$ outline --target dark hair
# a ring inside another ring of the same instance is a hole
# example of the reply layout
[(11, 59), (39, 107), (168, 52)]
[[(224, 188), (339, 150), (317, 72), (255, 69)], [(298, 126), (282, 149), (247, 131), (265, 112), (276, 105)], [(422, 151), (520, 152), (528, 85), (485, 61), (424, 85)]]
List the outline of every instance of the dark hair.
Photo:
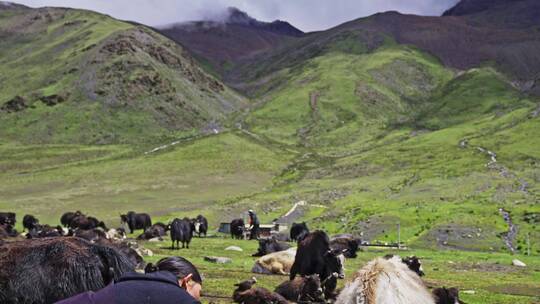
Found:
[(186, 275), (192, 274), (192, 280), (202, 285), (202, 279), (196, 267), (190, 262), (186, 259), (182, 257), (173, 256), (160, 259), (156, 264), (149, 263), (145, 268), (145, 273), (149, 273), (159, 271), (168, 271), (174, 274), (178, 279), (183, 279)]

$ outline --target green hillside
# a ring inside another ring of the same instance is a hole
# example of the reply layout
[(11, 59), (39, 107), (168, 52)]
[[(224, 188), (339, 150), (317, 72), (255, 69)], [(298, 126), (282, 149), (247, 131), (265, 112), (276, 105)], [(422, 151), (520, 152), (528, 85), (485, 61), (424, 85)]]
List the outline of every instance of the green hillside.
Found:
[[(277, 200), (289, 205), (293, 197), (329, 207), (331, 211), (311, 210), (305, 216), (327, 229), (336, 231), (356, 231), (371, 240), (396, 241), (396, 223), (406, 230), (401, 234), (407, 243), (438, 248), (490, 250), (506, 250), (500, 236), (508, 229), (497, 209), (504, 208), (511, 211), (520, 228), (515, 246), (522, 249), (528, 232), (537, 244), (540, 236), (535, 230), (538, 222), (526, 221), (526, 212), (538, 212), (538, 154), (540, 143), (537, 139), (540, 121), (533, 113), (538, 106), (537, 98), (524, 96), (502, 75), (489, 67), (458, 72), (444, 67), (434, 58), (413, 48), (388, 42), (371, 51), (350, 52), (350, 48), (361, 50), (361, 43), (356, 49), (352, 40), (346, 49), (331, 50), (281, 72), (284, 81), (275, 89), (268, 92), (261, 88), (261, 102), (245, 119), (245, 128), (278, 144), (303, 151), (287, 173), (280, 175), (281, 186), (258, 198), (250, 198), (250, 202)], [(497, 163), (491, 163), (487, 150), (497, 153)], [(327, 192), (334, 193), (332, 199), (325, 198)]]
[[(305, 201), (288, 221), (307, 221), (311, 229), (320, 228), (332, 233), (355, 233), (368, 242), (397, 242), (399, 223), (401, 241), (414, 253), (426, 258), (436, 286), (455, 286), (479, 291), (465, 296), (466, 303), (530, 303), (539, 297), (533, 283), (539, 280), (536, 258), (540, 250), (540, 98), (519, 90), (516, 82), (487, 63), (465, 71), (447, 67), (436, 57), (411, 45), (401, 44), (384, 33), (344, 27), (308, 35), (231, 68), (226, 81), (250, 96), (242, 97), (199, 68), (186, 49), (146, 28), (87, 11), (59, 9), (21, 9), (0, 11), (0, 210), (16, 211), (19, 218), (30, 212), (46, 223), (56, 223), (63, 211), (80, 210), (103, 219), (111, 226), (118, 226), (118, 214), (130, 210), (149, 212), (155, 221), (202, 214), (209, 218), (212, 231), (222, 222), (241, 216), (248, 209), (255, 209), (264, 223), (269, 223), (287, 213), (295, 203)], [(210, 289), (224, 295), (231, 279), (222, 269), (207, 269), (215, 277)], [(197, 246), (201, 253), (208, 248), (224, 254), (220, 239)], [(509, 224), (502, 218), (501, 209), (508, 211), (518, 234), (508, 236)], [(525, 260), (529, 266), (520, 270), (508, 269), (513, 256)], [(252, 261), (235, 260), (230, 269), (248, 269)], [(360, 262), (387, 252), (367, 250)], [(150, 244), (162, 256), (170, 253), (159, 244)], [(532, 257), (525, 257), (527, 236), (530, 240)], [(513, 282), (512, 288), (501, 288), (500, 282)]]
[(214, 122), (218, 124), (225, 119), (226, 115), (246, 105), (246, 101), (200, 68), (186, 50), (164, 37), (145, 27), (122, 22), (103, 15), (88, 11), (52, 8), (32, 9), (20, 9), (0, 10), (0, 36), (2, 40), (0, 47), (0, 137), (26, 143), (82, 143), (91, 144), (141, 142), (153, 139), (157, 141), (187, 133), (203, 130)]

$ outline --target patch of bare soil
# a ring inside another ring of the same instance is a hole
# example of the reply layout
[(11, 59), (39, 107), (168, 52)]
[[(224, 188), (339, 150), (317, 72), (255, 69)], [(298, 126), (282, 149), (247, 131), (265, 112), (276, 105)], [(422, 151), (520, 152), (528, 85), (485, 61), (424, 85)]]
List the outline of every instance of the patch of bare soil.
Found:
[(435, 244), (437, 248), (444, 249), (471, 250), (475, 250), (480, 249), (484, 250), (490, 248), (493, 250), (500, 249), (501, 243), (495, 241), (497, 238), (495, 231), (488, 231), (478, 227), (458, 225), (459, 224), (449, 224), (447, 225), (441, 225), (431, 229), (428, 233), (421, 237), (422, 241), (428, 244)]
[(489, 272), (508, 273), (521, 271), (522, 269), (517, 268), (514, 266), (495, 263), (477, 263), (479, 262), (469, 263), (461, 262), (460, 263), (456, 263), (451, 267), (455, 270), (466, 271)]
[(9, 113), (18, 112), (24, 110), (29, 107), (27, 100), (22, 97), (18, 96), (17, 96), (5, 103), (0, 107), (0, 112), (4, 112)]
[(501, 284), (499, 285), (492, 285), (487, 287), (486, 289), (492, 292), (513, 295), (525, 296), (536, 297), (540, 297), (540, 286), (517, 284)]
[(374, 241), (378, 237), (384, 236), (385, 234), (390, 233), (397, 231), (397, 223), (399, 222), (399, 218), (395, 217), (385, 216), (376, 217), (378, 216), (374, 216), (362, 221), (358, 222), (354, 229), (355, 231), (359, 231), (363, 241), (364, 240), (370, 242)]

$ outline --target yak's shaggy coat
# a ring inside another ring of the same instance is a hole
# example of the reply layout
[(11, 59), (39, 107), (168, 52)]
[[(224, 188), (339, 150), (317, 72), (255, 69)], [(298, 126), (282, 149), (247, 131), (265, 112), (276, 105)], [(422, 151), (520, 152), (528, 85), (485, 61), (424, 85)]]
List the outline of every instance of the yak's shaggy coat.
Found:
[(52, 303), (86, 291), (95, 291), (101, 289), (125, 273), (134, 271), (134, 265), (123, 255), (111, 247), (94, 244), (80, 238), (68, 237), (60, 238), (45, 238), (6, 243), (0, 249), (0, 303), (4, 304), (17, 303), (27, 303), (38, 304)]
[(414, 272), (410, 270), (406, 264), (404, 264), (399, 256), (395, 256), (389, 259), (377, 258), (369, 263), (358, 271), (355, 279), (344, 288), (338, 297), (336, 304), (434, 304), (435, 302), (430, 292), (428, 291), (420, 277)]
[(252, 269), (252, 273), (274, 274), (287, 275), (290, 271), (292, 266), (295, 260), (296, 248), (290, 248), (284, 251), (281, 251), (268, 254), (258, 259)]

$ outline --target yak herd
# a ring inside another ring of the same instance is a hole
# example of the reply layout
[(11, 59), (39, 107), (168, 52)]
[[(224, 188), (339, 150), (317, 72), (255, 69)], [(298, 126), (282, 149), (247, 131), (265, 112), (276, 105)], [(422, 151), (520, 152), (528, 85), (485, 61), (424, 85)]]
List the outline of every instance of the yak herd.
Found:
[[(209, 222), (201, 214), (195, 218), (175, 219), (168, 224), (153, 223), (149, 214), (129, 212), (120, 216), (122, 228), (108, 229), (104, 222), (78, 211), (65, 213), (60, 219), (61, 225), (55, 227), (40, 223), (33, 215), (25, 215), (22, 224), (25, 232), (19, 234), (14, 228), (17, 216), (13, 213), (0, 213), (0, 303), (52, 303), (85, 291), (103, 288), (124, 274), (144, 267), (143, 258), (126, 238), (126, 230), (132, 233), (137, 230), (144, 230), (136, 239), (141, 240), (162, 239), (168, 232), (172, 242), (171, 249), (188, 248), (193, 235), (206, 236)], [(344, 259), (356, 258), (361, 241), (350, 234), (335, 235), (330, 238), (325, 232), (318, 230), (310, 232), (306, 223), (294, 223), (288, 234), (276, 233), (266, 238), (259, 239), (259, 248), (252, 256), (257, 257), (252, 272), (257, 273), (286, 275), (290, 277), (272, 291), (255, 285), (257, 281), (255, 277), (235, 285), (232, 298), (235, 303), (253, 304), (304, 303), (371, 304), (394, 303), (403, 304), (422, 303), (451, 304), (462, 303), (455, 288), (436, 288), (430, 293), (420, 277), (424, 275), (419, 259), (413, 256), (404, 258), (392, 255), (376, 258), (357, 271), (352, 280), (341, 290), (337, 290), (338, 280), (344, 278)], [(230, 224), (231, 238), (240, 238), (244, 237), (245, 227), (243, 220), (235, 219)], [(291, 246), (290, 241), (296, 242), (296, 246)]]

